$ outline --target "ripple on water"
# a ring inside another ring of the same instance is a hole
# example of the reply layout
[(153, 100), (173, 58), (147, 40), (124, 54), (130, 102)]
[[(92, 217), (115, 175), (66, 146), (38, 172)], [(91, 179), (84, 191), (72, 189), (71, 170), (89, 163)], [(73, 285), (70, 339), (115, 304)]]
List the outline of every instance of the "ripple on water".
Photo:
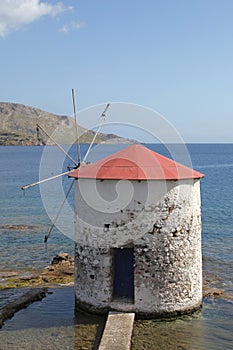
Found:
[(139, 320), (135, 322), (132, 341), (132, 350), (206, 350), (213, 350), (232, 349), (233, 343), (232, 328), (233, 330), (232, 309), (232, 303), (230, 303), (220, 299), (206, 299), (203, 304), (203, 309), (190, 316), (183, 317), (174, 321), (158, 322), (151, 320)]
[(52, 293), (40, 302), (35, 302), (27, 308), (20, 311), (10, 320), (7, 320), (1, 331), (1, 350), (31, 349), (44, 350), (82, 349), (98, 349), (98, 345), (105, 322), (105, 317), (88, 314), (80, 311), (74, 313), (74, 291), (72, 287), (51, 289)]
[[(35, 302), (27, 308), (18, 312), (11, 320), (7, 320), (1, 331), (1, 350), (32, 349), (60, 350), (67, 349), (81, 350), (98, 349), (99, 340), (103, 330), (105, 321), (104, 317), (89, 314), (79, 311), (75, 315), (74, 308), (74, 290), (70, 287), (51, 289), (53, 293), (49, 295), (40, 302)], [(233, 341), (232, 331), (233, 327), (232, 310), (232, 303), (219, 299), (213, 299), (209, 298), (204, 300), (203, 309), (190, 316), (185, 316), (174, 321), (159, 322), (154, 320), (139, 320), (135, 321), (132, 340), (132, 350), (208, 350), (232, 349)]]

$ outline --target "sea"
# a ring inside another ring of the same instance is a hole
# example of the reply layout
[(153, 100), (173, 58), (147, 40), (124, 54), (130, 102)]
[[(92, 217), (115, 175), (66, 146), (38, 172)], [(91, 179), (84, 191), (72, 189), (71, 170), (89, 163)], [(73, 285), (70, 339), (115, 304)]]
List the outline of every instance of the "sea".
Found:
[[(233, 349), (233, 208), (233, 144), (188, 144), (178, 147), (177, 145), (145, 144), (149, 148), (171, 158), (175, 154), (177, 158), (205, 175), (201, 180), (203, 272), (212, 283), (213, 287), (224, 290), (224, 296), (218, 298), (208, 297), (204, 299), (203, 308), (195, 314), (167, 322), (159, 322), (155, 320), (135, 320), (131, 349), (145, 350), (167, 349), (198, 350)], [(68, 198), (69, 208), (65, 231), (54, 228), (46, 244), (43, 237), (48, 233), (60, 204), (57, 199), (56, 185), (62, 186), (65, 194), (72, 180), (65, 176), (51, 181), (46, 185), (34, 186), (24, 191), (20, 188), (24, 185), (41, 180), (43, 176), (53, 176), (67, 170), (67, 166), (73, 165), (55, 146), (46, 147), (40, 146), (0, 146), (0, 270), (15, 270), (30, 271), (46, 267), (54, 256), (61, 252), (73, 253), (72, 226), (73, 188)], [(74, 311), (74, 294), (73, 287), (53, 288), (46, 298), (16, 313), (14, 317), (6, 322), (0, 331), (1, 338), (0, 349), (97, 349), (99, 336), (102, 331), (105, 318)], [(94, 146), (90, 153), (89, 162), (100, 159), (128, 145), (108, 145)], [(0, 290), (0, 306), (8, 301), (7, 293)], [(75, 158), (76, 148), (66, 146), (66, 151)], [(81, 153), (83, 158), (89, 145), (81, 145)], [(54, 214), (48, 210), (48, 203), (54, 206)], [(41, 188), (47, 186), (46, 192)], [(11, 297), (13, 292), (9, 290)]]

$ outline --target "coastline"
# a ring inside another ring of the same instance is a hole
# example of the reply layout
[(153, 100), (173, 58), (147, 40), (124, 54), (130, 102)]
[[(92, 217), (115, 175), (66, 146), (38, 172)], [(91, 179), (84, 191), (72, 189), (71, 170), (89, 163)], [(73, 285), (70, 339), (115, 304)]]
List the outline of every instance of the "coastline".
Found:
[[(0, 304), (0, 329), (6, 320), (14, 316), (16, 312), (26, 307), (35, 301), (39, 301), (46, 297), (49, 292), (49, 288), (69, 287), (74, 286), (74, 259), (68, 253), (60, 253), (54, 257), (50, 265), (41, 270), (13, 270), (4, 270), (0, 271), (0, 291), (5, 291), (5, 296), (7, 296), (6, 291), (9, 291), (9, 298), (4, 298), (6, 303)], [(214, 298), (222, 299), (226, 301), (233, 302), (233, 295), (225, 291), (220, 280), (213, 274), (203, 271), (203, 299)]]
[[(35, 301), (42, 300), (48, 294), (48, 289), (52, 287), (71, 286), (74, 284), (74, 260), (68, 253), (60, 253), (54, 257), (50, 265), (41, 270), (28, 270), (24, 271), (20, 270), (4, 270), (0, 271), (0, 293), (5, 291), (1, 301), (0, 297), (0, 328), (2, 327), (5, 321), (13, 316), (18, 311), (26, 307)], [(9, 291), (8, 296), (6, 291)]]

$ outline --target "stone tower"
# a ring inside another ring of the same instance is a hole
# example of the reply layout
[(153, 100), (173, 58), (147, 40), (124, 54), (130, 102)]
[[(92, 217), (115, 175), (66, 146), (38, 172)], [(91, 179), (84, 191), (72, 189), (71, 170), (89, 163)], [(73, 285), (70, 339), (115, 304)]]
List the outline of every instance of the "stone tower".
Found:
[(93, 164), (83, 165), (70, 175), (77, 179), (75, 194), (75, 291), (77, 306), (96, 312), (104, 312), (111, 310), (133, 312), (145, 317), (168, 317), (192, 312), (202, 306), (202, 270), (200, 182), (202, 174), (137, 144), (129, 147)]

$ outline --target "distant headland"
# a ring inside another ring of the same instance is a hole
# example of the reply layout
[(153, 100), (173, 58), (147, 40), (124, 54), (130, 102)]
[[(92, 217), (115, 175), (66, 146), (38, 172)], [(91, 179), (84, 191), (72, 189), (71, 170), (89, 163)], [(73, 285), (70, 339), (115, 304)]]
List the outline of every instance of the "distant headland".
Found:
[[(62, 136), (60, 133), (58, 143), (70, 144), (70, 140), (74, 140), (75, 122), (73, 118), (68, 116), (60, 116), (32, 107), (21, 104), (6, 102), (0, 102), (0, 146), (6, 146), (10, 145), (19, 146), (26, 146), (52, 144), (51, 142), (43, 132), (38, 133), (36, 126), (38, 122), (51, 135), (58, 127), (62, 132)], [(99, 133), (95, 141), (96, 143), (105, 142), (121, 143), (130, 142), (130, 141), (119, 137), (113, 134), (107, 134)], [(80, 141), (82, 143), (89, 143), (93, 140), (94, 133), (92, 130), (88, 130), (80, 126), (79, 125)]]

